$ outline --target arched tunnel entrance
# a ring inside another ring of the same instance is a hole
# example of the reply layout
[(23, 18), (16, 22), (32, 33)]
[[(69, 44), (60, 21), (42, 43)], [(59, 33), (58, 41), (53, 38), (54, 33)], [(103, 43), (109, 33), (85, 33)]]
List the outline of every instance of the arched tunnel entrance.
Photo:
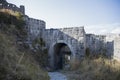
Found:
[(55, 70), (66, 68), (68, 68), (70, 66), (71, 52), (71, 51), (67, 44), (63, 43), (58, 43), (54, 45), (54, 66)]

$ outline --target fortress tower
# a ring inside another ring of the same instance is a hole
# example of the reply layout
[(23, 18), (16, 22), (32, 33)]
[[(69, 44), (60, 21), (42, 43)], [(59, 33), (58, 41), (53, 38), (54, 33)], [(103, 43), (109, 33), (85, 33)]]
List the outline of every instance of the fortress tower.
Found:
[(25, 7), (22, 5), (20, 5), (20, 9), (23, 14), (25, 14)]
[(9, 3), (5, 0), (0, 0), (0, 9), (7, 9), (20, 12), (21, 13), (24, 15), (25, 15), (25, 7), (22, 5), (19, 6), (21, 7), (17, 7), (16, 5)]

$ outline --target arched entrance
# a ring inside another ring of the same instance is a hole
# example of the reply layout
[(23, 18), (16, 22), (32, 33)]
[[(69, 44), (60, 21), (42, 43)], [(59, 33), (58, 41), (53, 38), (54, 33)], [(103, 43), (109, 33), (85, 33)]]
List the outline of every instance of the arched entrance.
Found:
[(56, 70), (60, 69), (67, 68), (70, 66), (71, 52), (71, 51), (68, 45), (64, 43), (57, 43), (53, 46), (53, 50), (54, 56), (53, 54), (54, 58), (54, 69)]

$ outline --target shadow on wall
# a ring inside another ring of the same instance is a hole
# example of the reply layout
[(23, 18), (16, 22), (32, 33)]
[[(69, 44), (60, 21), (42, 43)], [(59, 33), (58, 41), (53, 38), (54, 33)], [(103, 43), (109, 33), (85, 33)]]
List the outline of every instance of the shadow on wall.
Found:
[(106, 51), (107, 55), (108, 57), (109, 55), (111, 59), (114, 55), (114, 41), (110, 41), (112, 42), (108, 42), (106, 43), (107, 53)]

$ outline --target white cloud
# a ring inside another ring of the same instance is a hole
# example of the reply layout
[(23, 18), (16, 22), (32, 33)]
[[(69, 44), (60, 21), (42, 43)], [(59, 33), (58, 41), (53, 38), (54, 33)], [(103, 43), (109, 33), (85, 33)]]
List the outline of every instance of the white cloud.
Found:
[(102, 29), (101, 31), (100, 29), (100, 33), (107, 33), (107, 30), (106, 29)]
[(119, 33), (120, 35), (120, 23), (116, 23), (112, 24), (107, 24), (95, 25), (89, 26), (85, 26), (85, 29), (86, 33), (100, 34), (114, 33)]
[(120, 27), (118, 28), (116, 28), (111, 31), (111, 33), (120, 33)]

